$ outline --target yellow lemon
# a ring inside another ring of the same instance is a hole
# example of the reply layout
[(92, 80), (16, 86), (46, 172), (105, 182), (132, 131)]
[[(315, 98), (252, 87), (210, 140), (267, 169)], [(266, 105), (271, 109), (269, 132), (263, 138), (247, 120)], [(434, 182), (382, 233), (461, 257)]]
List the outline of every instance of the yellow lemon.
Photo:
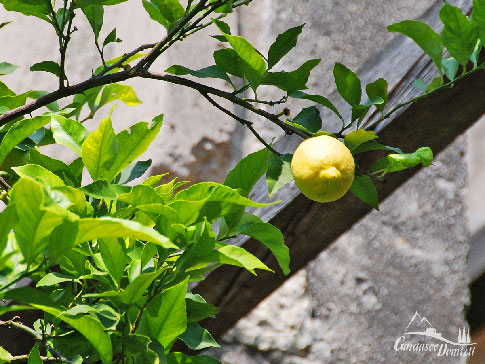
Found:
[(312, 200), (320, 202), (327, 202), (334, 201), (342, 197), (348, 190), (353, 182), (355, 165), (353, 156), (348, 148), (341, 142), (338, 139), (325, 135), (320, 136), (307, 139), (300, 144), (294, 153), (291, 165), (291, 169), (297, 186), (302, 193), (307, 197)]

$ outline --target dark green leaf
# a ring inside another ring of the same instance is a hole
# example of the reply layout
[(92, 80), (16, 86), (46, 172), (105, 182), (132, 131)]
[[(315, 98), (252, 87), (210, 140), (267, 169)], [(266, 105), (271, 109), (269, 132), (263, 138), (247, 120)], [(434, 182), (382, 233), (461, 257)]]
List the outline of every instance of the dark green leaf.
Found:
[(268, 57), (268, 68), (270, 69), (274, 67), (288, 52), (296, 46), (298, 37), (302, 31), (304, 24), (299, 26), (289, 29), (283, 33), (277, 36), (276, 40), (271, 46), (269, 50)]
[(427, 53), (433, 61), (437, 67), (439, 72), (441, 73), (441, 65), (443, 54), (443, 44), (439, 35), (428, 25), (420, 21), (410, 20), (406, 20), (401, 22), (388, 26), (388, 31), (401, 33), (409, 37), (417, 43), (417, 45)]
[(478, 24), (469, 20), (467, 16), (463, 14), (459, 8), (446, 4), (445, 4), (439, 14), (444, 26), (441, 36), (442, 40), (452, 57), (456, 59), (461, 65), (466, 65), (475, 48), (478, 37)]
[(192, 294), (191, 292), (187, 292), (185, 297), (186, 299), (186, 305), (188, 318), (188, 322), (197, 322), (206, 318), (210, 317), (215, 318), (215, 317), (219, 309), (215, 306), (206, 302), (200, 295), (196, 294)]
[[(233, 10), (233, 0), (227, 0), (225, 5), (223, 5), (219, 7), (214, 10), (215, 13), (231, 13)], [(211, 0), (211, 4), (217, 1), (219, 0)]]
[(481, 0), (473, 0), (473, 8), (472, 19), (476, 22), (477, 22), (479, 29), (479, 37), (483, 44), (485, 41), (485, 3)]
[(157, 21), (161, 24), (168, 30), (184, 15), (185, 11), (184, 7), (180, 4), (178, 0), (143, 0), (143, 5), (145, 9), (153, 20)]
[(19, 288), (3, 293), (3, 298), (29, 304), (65, 322), (81, 333), (93, 346), (96, 350), (101, 358), (103, 364), (112, 364), (112, 347), (110, 338), (105, 331), (103, 326), (99, 320), (91, 316), (87, 315), (72, 317), (68, 316), (63, 313), (64, 309), (56, 303), (51, 300), (47, 295), (35, 289), (28, 287)]
[(6, 10), (18, 12), (28, 16), (34, 16), (44, 20), (50, 22), (48, 15), (50, 14), (49, 5), (48, 0), (39, 0), (35, 1), (23, 0), (0, 0), (0, 4), (3, 4)]
[(185, 342), (190, 349), (195, 350), (201, 350), (210, 347), (221, 347), (213, 338), (209, 332), (198, 324), (194, 322), (187, 324), (187, 328), (185, 332), (178, 337)]
[(185, 331), (187, 327), (187, 316), (185, 302), (185, 295), (187, 291), (188, 283), (188, 278), (180, 283), (162, 292), (149, 302), (146, 308), (143, 312), (137, 332), (148, 336), (157, 340), (162, 346), (167, 347), (171, 342)]
[(152, 163), (152, 159), (145, 161), (138, 161), (132, 164), (127, 167), (118, 175), (119, 179), (116, 183), (122, 184), (126, 184), (132, 181), (137, 178), (141, 177), (150, 167)]
[(82, 8), (90, 6), (95, 6), (104, 5), (108, 6), (111, 5), (115, 5), (126, 1), (128, 0), (76, 0), (75, 7), (78, 8)]
[(48, 256), (52, 261), (56, 261), (63, 255), (69, 252), (75, 244), (78, 233), (78, 222), (64, 221), (59, 225), (52, 231), (49, 237), (48, 244)]
[(0, 75), (4, 75), (13, 73), (18, 67), (18, 66), (5, 62), (1, 62), (0, 65)]
[(116, 37), (116, 28), (114, 28), (106, 37), (104, 41), (103, 42), (103, 48), (109, 44), (112, 43), (117, 42), (121, 42), (121, 40), (120, 39)]
[(122, 194), (130, 192), (132, 188), (128, 186), (113, 184), (103, 180), (99, 180), (92, 183), (86, 186), (79, 188), (79, 190), (88, 195), (95, 198), (102, 199), (111, 199), (113, 200), (118, 198)]
[(266, 75), (263, 80), (263, 84), (268, 85), (273, 85), (290, 94), (294, 93), (295, 91), (307, 89), (306, 82), (307, 84), (311, 71), (322, 61), (319, 59), (314, 59), (305, 62), (301, 67), (294, 71), (290, 72), (271, 72)]
[(322, 122), (319, 111), (316, 107), (312, 106), (312, 107), (305, 108), (291, 121), (296, 124), (301, 125), (307, 130), (313, 133), (319, 131), (322, 126)]
[(232, 84), (232, 82), (226, 73), (217, 66), (211, 66), (195, 71), (179, 65), (174, 65), (170, 67), (164, 71), (171, 74), (180, 75), (186, 75), (188, 74), (200, 78), (212, 78), (221, 79), (228, 82), (228, 83)]
[(458, 63), (455, 59), (451, 57), (452, 58), (447, 58), (442, 60), (442, 64), (445, 75), (447, 76), (450, 81), (452, 81), (455, 79), (459, 64)]
[(90, 24), (96, 39), (98, 39), (103, 23), (104, 10), (103, 6), (91, 6), (83, 7), (82, 10), (88, 20)]
[(356, 74), (340, 63), (336, 63), (333, 72), (337, 90), (342, 97), (352, 106), (359, 105), (361, 100), (362, 91), (361, 87), (361, 83), (359, 79)]
[(4, 22), (0, 23), (0, 29), (1, 29), (7, 25), (11, 23), (11, 21), (9, 22)]
[(362, 129), (358, 129), (347, 134), (344, 139), (344, 142), (351, 152), (362, 144), (362, 143), (378, 138), (378, 136), (372, 131), (367, 131)]
[(291, 162), (293, 155), (291, 154), (286, 154), (279, 156), (271, 154), (268, 160), (268, 170), (266, 176), (266, 180), (268, 188), (268, 193), (270, 198), (274, 194), (284, 186), (293, 180), (293, 175), (291, 171)]
[(41, 359), (38, 347), (39, 347), (39, 342), (36, 342), (36, 343), (29, 353), (28, 363), (26, 364), (43, 364), (42, 360)]
[(296, 91), (292, 93), (289, 96), (293, 98), (304, 99), (312, 101), (317, 103), (331, 110), (343, 121), (343, 118), (339, 112), (333, 104), (325, 97), (318, 95), (309, 95), (301, 91)]
[(396, 153), (402, 154), (402, 151), (398, 148), (383, 145), (374, 141), (375, 140), (369, 140), (359, 145), (359, 146), (352, 150), (352, 154), (354, 155), (368, 151), (379, 150), (387, 150), (392, 151)]
[(370, 100), (374, 100), (378, 98), (382, 99), (382, 103), (373, 103), (379, 111), (383, 111), (387, 103), (388, 99), (388, 95), (387, 90), (388, 86), (387, 81), (382, 78), (380, 78), (372, 83), (367, 84), (366, 88), (366, 92)]
[(358, 198), (362, 200), (374, 208), (374, 209), (379, 210), (378, 203), (378, 198), (376, 189), (369, 176), (363, 176), (355, 175), (353, 182), (350, 188), (352, 193)]
[(243, 71), (240, 66), (240, 60), (238, 55), (233, 49), (229, 48), (225, 48), (215, 51), (213, 54), (214, 59), (217, 66), (223, 71), (237, 77), (244, 78)]
[(58, 63), (51, 61), (42, 61), (44, 62), (37, 63), (30, 67), (30, 71), (34, 72), (35, 71), (42, 71), (51, 73), (57, 76), (58, 77), (60, 77), (61, 71), (61, 69)]

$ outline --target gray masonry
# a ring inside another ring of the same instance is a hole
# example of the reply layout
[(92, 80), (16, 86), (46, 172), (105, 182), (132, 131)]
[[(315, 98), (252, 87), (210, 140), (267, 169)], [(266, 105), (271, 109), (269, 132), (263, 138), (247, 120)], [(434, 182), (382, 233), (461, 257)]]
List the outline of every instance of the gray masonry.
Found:
[[(483, 184), (485, 180), (483, 165), (485, 124), (481, 122), (438, 156), (432, 166), (420, 172), (381, 205), (381, 211), (371, 213), (237, 324), (222, 340), (222, 349), (211, 352), (227, 364), (394, 363), (460, 363), (460, 359), (427, 353), (397, 352), (393, 347), (416, 312), (427, 318), (443, 337), (456, 341), (459, 328), (466, 326), (462, 309), (468, 301), (466, 259), (470, 233), (478, 231), (485, 223)], [(229, 18), (233, 31), (244, 35), (259, 49), (266, 50), (278, 34), (290, 27), (306, 23), (299, 45), (277, 68), (288, 70), (294, 69), (310, 58), (322, 58), (322, 62), (313, 73), (308, 86), (315, 93), (329, 96), (334, 89), (332, 71), (334, 62), (340, 62), (357, 71), (367, 61), (373, 59), (394, 36), (386, 31), (386, 26), (400, 20), (417, 18), (436, 2), (431, 0), (385, 0), (361, 1), (309, 0), (301, 1), (279, 0), (255, 0), (251, 6), (245, 7)], [(243, 156), (261, 147), (249, 132), (212, 107), (194, 91), (154, 81), (135, 80), (131, 82), (144, 104), (137, 107), (118, 106), (113, 115), (114, 127), (119, 130), (136, 121), (147, 120), (163, 112), (165, 116), (161, 134), (145, 157), (153, 159), (152, 173), (171, 172), (183, 179), (221, 181), (229, 169)], [(56, 88), (56, 79), (52, 75), (26, 72), (31, 65), (42, 60), (57, 60), (57, 45), (53, 32), (45, 22), (6, 12), (1, 8), (0, 21), (15, 21), (0, 31), (1, 59), (21, 66), (17, 73), (2, 79), (15, 91), (25, 91), (27, 86), (49, 90)], [(139, 1), (131, 0), (122, 5), (106, 9), (105, 35), (118, 23), (118, 35), (124, 42), (108, 50), (113, 57), (142, 43), (154, 42), (164, 35), (161, 27), (149, 20)], [(171, 64), (181, 64), (195, 69), (210, 65), (212, 52), (221, 45), (209, 37), (216, 30), (208, 29), (195, 38), (184, 41), (153, 66), (155, 70), (162, 71)], [(73, 35), (73, 47), (68, 55), (68, 72), (72, 83), (83, 80), (100, 62), (91, 40), (92, 34), (80, 30)], [(256, 126), (267, 140), (280, 133), (268, 122), (252, 118)], [(64, 149), (51, 149), (50, 153), (69, 159)], [(278, 97), (269, 90), (262, 90), (260, 98)], [(81, 15), (77, 20), (79, 30), (87, 25)], [(87, 125), (94, 129), (97, 121), (88, 121)], [(99, 113), (105, 115), (110, 111), (106, 108)], [(467, 171), (470, 177), (466, 188)]]

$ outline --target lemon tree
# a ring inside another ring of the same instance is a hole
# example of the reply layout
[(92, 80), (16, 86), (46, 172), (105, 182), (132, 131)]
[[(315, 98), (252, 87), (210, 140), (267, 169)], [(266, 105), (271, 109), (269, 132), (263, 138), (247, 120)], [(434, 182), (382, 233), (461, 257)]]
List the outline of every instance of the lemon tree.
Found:
[[(223, 19), (237, 8), (250, 4), (253, 0), (142, 0), (146, 15), (166, 30), (166, 35), (155, 44), (143, 44), (131, 50), (118, 48), (120, 56), (110, 60), (105, 59), (105, 47), (123, 46), (114, 29), (103, 28), (104, 14), (127, 0), (0, 0), (5, 10), (39, 18), (51, 25), (59, 40), (52, 48), (60, 51), (57, 60), (45, 60), (31, 66), (30, 72), (48, 72), (59, 81), (57, 90), (12, 90), (0, 80), (0, 299), (9, 304), (0, 306), (0, 325), (31, 335), (37, 342), (22, 355), (13, 356), (0, 345), (0, 362), (122, 363), (217, 364), (217, 359), (203, 355), (193, 356), (186, 352), (220, 346), (199, 322), (217, 315), (217, 308), (190, 290), (192, 286), (222, 265), (234, 265), (255, 274), (260, 270), (290, 272), (289, 252), (281, 231), (246, 210), (267, 206), (269, 201), (253, 201), (249, 195), (258, 180), (265, 176), (270, 197), (293, 180), (305, 196), (320, 203), (338, 200), (350, 189), (352, 194), (378, 210), (377, 183), (389, 174), (420, 165), (429, 166), (434, 154), (427, 146), (405, 153), (396, 146), (385, 146), (374, 131), (376, 126), (402, 107), (441, 88), (452, 87), (456, 80), (484, 67), (479, 56), (485, 36), (485, 0), (475, 0), (472, 20), (457, 8), (445, 3), (439, 15), (444, 25), (441, 35), (420, 21), (403, 21), (387, 28), (411, 37), (430, 57), (437, 68), (437, 76), (429, 85), (418, 79), (415, 84), (424, 94), (403, 104), (388, 106), (388, 83), (382, 78), (364, 86), (354, 72), (338, 62), (332, 70), (337, 90), (350, 108), (351, 120), (345, 120), (340, 112), (326, 97), (306, 90), (311, 72), (321, 60), (311, 58), (295, 69), (283, 70), (278, 63), (296, 46), (304, 25), (291, 28), (279, 35), (267, 50), (257, 50), (248, 40), (235, 34)], [(212, 105), (249, 129), (265, 148), (242, 159), (227, 176), (225, 183), (202, 182), (191, 185), (165, 175), (146, 176), (152, 160), (138, 160), (159, 134), (164, 115), (154, 116), (152, 122), (137, 121), (128, 129), (115, 134), (107, 105), (120, 101), (134, 107), (141, 104), (134, 89), (122, 82), (133, 78), (152, 79), (194, 89)], [(221, 46), (213, 52), (213, 63), (199, 70), (187, 65), (172, 65), (163, 73), (150, 71), (154, 61), (180, 41), (210, 26)], [(77, 84), (69, 84), (65, 56), (80, 17), (85, 17), (93, 33), (92, 46), (99, 54), (99, 66)], [(224, 106), (229, 102), (244, 108), (250, 113), (277, 125), (285, 135), (295, 134), (303, 139), (294, 154), (282, 154), (260, 135), (254, 124)], [(256, 239), (273, 254), (278, 265), (271, 267), (230, 240), (244, 235)], [(44, 314), (31, 328), (20, 321), (2, 319), (2, 315), (23, 310), (38, 310)], [(78, 156), (70, 164), (44, 154), (42, 147), (55, 144), (71, 149)], [(320, 108), (329, 108), (341, 123), (339, 130), (323, 130)], [(258, 97), (260, 86), (271, 87), (282, 94), (279, 100), (263, 100)], [(368, 170), (357, 164), (359, 153), (380, 152)], [(20, 71), (14, 64), (1, 60), (0, 76)], [(381, 115), (373, 125), (366, 125), (365, 118), (371, 109)], [(97, 120), (97, 130), (89, 131), (82, 123), (90, 118)], [(207, 77), (220, 82), (219, 88), (203, 83)], [(29, 287), (17, 287), (17, 283), (27, 278), (32, 282)], [(287, 101), (295, 101), (299, 110), (288, 110)], [(92, 182), (82, 178), (88, 172)], [(443, 59), (445, 48), (451, 56)], [(0, 23), (0, 31), (10, 23)]]

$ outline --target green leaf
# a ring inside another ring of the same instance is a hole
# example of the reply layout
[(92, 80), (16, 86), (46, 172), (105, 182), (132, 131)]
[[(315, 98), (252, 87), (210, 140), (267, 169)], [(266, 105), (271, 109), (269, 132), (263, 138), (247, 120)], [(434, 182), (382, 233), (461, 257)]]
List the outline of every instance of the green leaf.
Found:
[(428, 86), (425, 82), (424, 80), (420, 79), (415, 79), (417, 80), (413, 81), (413, 86), (423, 92), (426, 92), (426, 90)]
[(112, 360), (112, 346), (110, 338), (105, 331), (103, 326), (97, 318), (87, 315), (71, 317), (64, 314), (64, 309), (56, 303), (51, 300), (47, 295), (33, 288), (27, 287), (22, 287), (7, 292), (3, 294), (3, 298), (12, 300), (28, 304), (49, 314), (65, 322), (79, 332), (91, 343), (98, 353), (103, 363), (104, 364), (111, 364)]
[(273, 254), (278, 262), (280, 267), (286, 276), (290, 273), (289, 263), (290, 263), (289, 251), (288, 247), (284, 243), (284, 239), (283, 235), (279, 229), (272, 225), (261, 221), (261, 222), (250, 225), (249, 227), (239, 232), (246, 235), (247, 235), (263, 243)]
[(209, 332), (198, 324), (194, 322), (187, 324), (187, 329), (179, 338), (186, 343), (189, 348), (193, 350), (201, 350), (210, 347), (221, 347), (213, 338)]
[(29, 177), (35, 180), (45, 186), (46, 188), (59, 186), (63, 186), (66, 184), (58, 176), (43, 167), (33, 164), (28, 164), (17, 167), (13, 167), (14, 172), (21, 177)]
[(30, 71), (34, 72), (35, 71), (40, 71), (52, 73), (58, 77), (60, 77), (61, 71), (59, 64), (53, 61), (42, 61), (44, 62), (37, 63), (30, 67)]
[(355, 155), (368, 151), (383, 150), (393, 151), (393, 152), (401, 154), (404, 153), (398, 148), (383, 145), (373, 140), (369, 140), (369, 141), (364, 142), (354, 149), (352, 150), (352, 154)]
[(88, 20), (90, 24), (96, 39), (98, 39), (99, 35), (100, 32), (103, 25), (104, 10), (103, 6), (96, 5), (92, 6), (83, 7), (82, 10)]
[(121, 39), (117, 38), (116, 33), (116, 28), (114, 28), (106, 37), (104, 41), (103, 42), (103, 48), (107, 46), (108, 44), (116, 42), (121, 42)]
[(92, 178), (95, 180), (101, 179), (110, 180), (114, 177), (113, 172), (109, 172), (113, 167), (115, 162), (119, 156), (118, 151), (118, 142), (111, 123), (111, 118), (107, 116), (100, 124), (98, 128), (87, 137), (82, 146), (82, 159)]
[(276, 40), (271, 46), (269, 50), (268, 57), (268, 68), (270, 69), (274, 67), (288, 52), (296, 46), (298, 37), (303, 30), (304, 24), (287, 30), (283, 33), (277, 36)]
[(174, 65), (170, 67), (164, 71), (171, 74), (180, 75), (186, 75), (188, 74), (200, 78), (212, 78), (221, 79), (231, 84), (232, 82), (226, 73), (217, 66), (210, 66), (196, 71), (179, 65)]
[(132, 181), (137, 178), (141, 177), (150, 167), (152, 163), (152, 159), (145, 161), (138, 161), (130, 165), (124, 169), (119, 175), (119, 180), (117, 179), (116, 183), (126, 184)]
[(352, 193), (358, 198), (365, 202), (374, 208), (374, 209), (379, 210), (378, 203), (378, 198), (376, 189), (369, 176), (363, 176), (355, 175), (353, 182), (350, 188)]
[(0, 4), (3, 4), (6, 10), (18, 12), (28, 16), (34, 16), (44, 20), (50, 22), (48, 15), (50, 13), (48, 0), (28, 1), (30, 0), (0, 0)]
[(0, 75), (5, 75), (13, 73), (18, 67), (18, 66), (5, 62), (1, 62), (0, 65)]
[(255, 274), (254, 269), (260, 269), (269, 271), (273, 271), (269, 268), (260, 260), (258, 258), (241, 247), (233, 245), (226, 245), (209, 255), (213, 261), (222, 264), (228, 264), (237, 266), (242, 267), (246, 269), (253, 274)]
[(219, 69), (225, 72), (240, 78), (244, 77), (243, 71), (240, 65), (240, 58), (234, 50), (230, 48), (224, 48), (214, 52), (213, 55), (215, 62)]
[(266, 85), (273, 85), (290, 94), (294, 93), (295, 91), (307, 89), (306, 82), (307, 84), (311, 71), (322, 61), (319, 59), (313, 59), (306, 62), (296, 70), (289, 72), (269, 72), (264, 78), (262, 83)]
[(211, 19), (212, 21), (219, 29), (224, 35), (227, 34), (231, 35), (232, 34), (230, 28), (230, 26), (225, 22), (219, 19)]
[(68, 253), (74, 247), (78, 233), (78, 221), (73, 222), (69, 221), (63, 221), (60, 225), (56, 226), (56, 227), (51, 233), (48, 240), (48, 257), (54, 262), (58, 261), (60, 257)]
[(38, 348), (39, 346), (39, 342), (36, 342), (34, 346), (31, 350), (29, 354), (28, 363), (26, 364), (43, 364), (42, 359), (41, 361), (40, 353)]
[(478, 24), (479, 32), (479, 37), (483, 44), (485, 41), (485, 3), (481, 0), (473, 0), (473, 8), (472, 19)]
[(186, 354), (182, 353), (171, 353), (167, 355), (167, 364), (222, 364), (218, 360), (212, 357), (204, 355), (194, 356), (190, 356)]
[(366, 88), (366, 92), (369, 98), (369, 99), (373, 100), (379, 98), (381, 98), (383, 102), (381, 103), (373, 103), (379, 111), (383, 112), (384, 108), (388, 101), (388, 93), (387, 91), (388, 85), (387, 81), (380, 77), (379, 79), (371, 83), (367, 84)]
[(312, 101), (317, 103), (331, 110), (343, 121), (343, 118), (339, 112), (333, 104), (325, 97), (318, 95), (310, 95), (305, 93), (301, 91), (296, 91), (292, 93), (289, 96), (293, 98), (304, 99)]
[(122, 293), (120, 297), (122, 302), (129, 305), (134, 304), (139, 300), (146, 291), (152, 282), (162, 273), (163, 273), (164, 269), (159, 269), (159, 270), (148, 273), (141, 274), (132, 281), (126, 289)]
[(268, 170), (266, 176), (266, 180), (268, 188), (268, 193), (270, 197), (278, 191), (285, 185), (290, 182), (294, 179), (291, 170), (291, 162), (293, 155), (291, 154), (286, 154), (279, 156), (271, 154), (268, 160)]
[(181, 18), (182, 18), (185, 12), (184, 7), (180, 4), (178, 0), (143, 0), (143, 5), (145, 9), (148, 13), (152, 19), (158, 22), (162, 25), (168, 30)]
[(388, 31), (401, 33), (411, 38), (424, 52), (428, 54), (435, 64), (441, 75), (441, 65), (443, 54), (443, 44), (440, 36), (428, 25), (420, 21), (410, 20), (404, 20), (404, 21), (388, 26)]
[(187, 317), (185, 301), (185, 295), (187, 291), (188, 283), (188, 279), (185, 279), (184, 281), (164, 291), (151, 300), (143, 312), (137, 332), (148, 336), (157, 340), (165, 349), (175, 339), (180, 335), (184, 333), (187, 327)]
[(359, 79), (356, 74), (340, 63), (336, 63), (333, 72), (337, 90), (344, 99), (348, 103), (352, 106), (359, 105), (361, 100), (362, 91), (361, 87), (361, 83)]
[(65, 118), (64, 116), (58, 115), (53, 115), (51, 121), (51, 129), (56, 143), (66, 146), (75, 152), (80, 155), (82, 154), (82, 145), (89, 135), (89, 131), (79, 122), (75, 120)]
[(367, 131), (362, 129), (358, 129), (347, 134), (344, 138), (344, 144), (348, 147), (351, 152), (363, 143), (378, 138), (378, 136), (372, 131)]
[(240, 59), (240, 66), (245, 78), (246, 78), (254, 91), (262, 83), (266, 70), (266, 63), (264, 59), (258, 51), (245, 39), (243, 37), (230, 35), (224, 32), (224, 27), (221, 27), (221, 22), (215, 22), (219, 29), (223, 32), (225, 37)]
[[(214, 10), (215, 13), (231, 13), (233, 10), (233, 0), (227, 0), (225, 4), (219, 7)], [(215, 2), (219, 0), (211, 0), (210, 3), (214, 3)]]
[(68, 165), (61, 161), (56, 159), (51, 158), (41, 153), (35, 149), (31, 149), (29, 153), (30, 157), (30, 163), (35, 164), (41, 166), (50, 171), (62, 179), (64, 183), (73, 186), (78, 186), (80, 182), (74, 173)]
[(125, 253), (122, 246), (117, 238), (107, 238), (103, 239), (99, 239), (98, 242), (100, 252), (104, 263), (109, 273), (113, 278), (117, 284), (119, 284), (125, 268), (126, 260)]
[(12, 355), (2, 347), (0, 345), (0, 364), (9, 363), (12, 357)]
[(118, 200), (129, 204), (134, 206), (152, 204), (163, 204), (164, 202), (163, 198), (159, 195), (155, 189), (149, 186), (143, 185), (134, 186), (130, 192), (118, 196)]
[(394, 172), (414, 167), (420, 164), (424, 167), (428, 166), (432, 163), (433, 157), (433, 153), (429, 147), (421, 147), (413, 153), (407, 154), (390, 154), (382, 158), (375, 163), (372, 167), (370, 171), (372, 173), (380, 173), (381, 177), (388, 173)]
[(201, 320), (205, 319), (209, 317), (215, 318), (218, 311), (218, 308), (215, 306), (206, 302), (203, 297), (197, 294), (192, 294), (191, 292), (187, 292), (185, 297), (186, 301), (187, 316), (188, 322), (197, 322)]
[(456, 59), (461, 65), (466, 65), (474, 50), (478, 37), (478, 24), (469, 20), (467, 16), (463, 14), (459, 8), (446, 4), (445, 4), (440, 11), (440, 18), (444, 25), (441, 38), (445, 46), (448, 50), (452, 57)]
[(291, 121), (296, 124), (301, 125), (307, 130), (313, 133), (319, 131), (322, 126), (322, 121), (320, 117), (320, 112), (316, 107), (312, 106), (312, 107), (305, 108)]
[(228, 174), (223, 184), (234, 189), (239, 189), (244, 191), (243, 195), (247, 197), (256, 183), (266, 172), (268, 159), (272, 153), (266, 148), (264, 148), (259, 151), (250, 154), (238, 162), (238, 163)]
[(135, 106), (141, 104), (141, 102), (138, 98), (132, 86), (113, 83), (115, 84), (110, 84), (104, 87), (99, 102), (95, 106), (95, 110), (96, 110), (109, 103), (116, 100), (120, 100), (121, 101), (128, 106)]
[(86, 186), (79, 188), (80, 191), (92, 197), (100, 199), (108, 199), (113, 200), (118, 198), (122, 194), (130, 192), (132, 188), (128, 186), (113, 184), (103, 180), (99, 180), (101, 181), (96, 181)]
[(10, 204), (4, 211), (0, 212), (0, 258), (3, 252), (6, 248), (8, 236), (10, 232), (13, 228), (16, 223), (17, 223), (18, 219), (15, 207), (13, 204)]
[(445, 75), (447, 76), (450, 81), (452, 81), (455, 79), (458, 69), (459, 64), (458, 63), (455, 59), (451, 57), (452, 58), (447, 58), (442, 60), (442, 64)]
[(79, 220), (79, 232), (77, 238), (77, 243), (104, 238), (118, 237), (123, 238), (127, 238), (128, 237), (144, 241), (148, 241), (161, 246), (166, 249), (179, 248), (168, 239), (154, 230), (134, 221), (127, 220), (109, 217), (103, 217), (101, 218), (89, 218)]
[(56, 272), (52, 272), (45, 275), (38, 283), (37, 281), (36, 287), (52, 286), (55, 285), (65, 282), (73, 282), (80, 283), (80, 281), (74, 277), (63, 274)]
[(0, 167), (10, 151), (26, 138), (37, 130), (41, 128), (45, 125), (50, 121), (50, 116), (38, 116), (30, 119), (23, 119), (18, 121), (14, 124), (12, 126), (2, 140), (0, 146)]
[(13, 187), (11, 192), (12, 200), (15, 205), (19, 219), (18, 223), (14, 227), (15, 236), (20, 249), (25, 259), (28, 263), (32, 262), (35, 257), (47, 243), (46, 239), (54, 229), (58, 225), (63, 221), (64, 216), (58, 214), (58, 211), (42, 207), (44, 200), (44, 192), (41, 185), (32, 179), (28, 178), (21, 178)]
[(115, 177), (137, 158), (146, 151), (148, 147), (158, 134), (162, 125), (163, 115), (159, 115), (158, 117), (154, 118), (150, 127), (147, 122), (140, 122), (131, 126), (129, 130), (122, 130), (116, 137), (116, 142), (119, 147), (114, 161), (106, 174), (108, 181)]
[(84, 8), (90, 6), (95, 6), (104, 5), (108, 6), (111, 5), (115, 5), (124, 2), (128, 0), (77, 0), (75, 4), (75, 8)]

